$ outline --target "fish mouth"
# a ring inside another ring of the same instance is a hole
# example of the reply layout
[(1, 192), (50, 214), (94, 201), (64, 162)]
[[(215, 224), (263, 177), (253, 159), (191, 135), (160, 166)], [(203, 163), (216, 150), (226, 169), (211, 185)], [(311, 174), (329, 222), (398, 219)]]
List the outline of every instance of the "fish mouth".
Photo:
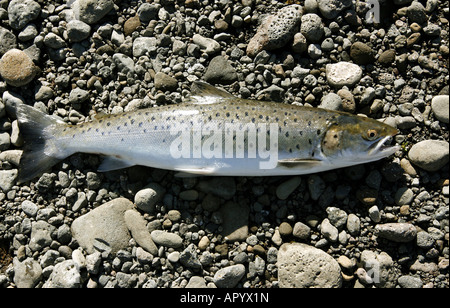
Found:
[(375, 142), (369, 147), (368, 151), (368, 155), (373, 156), (388, 156), (394, 154), (400, 147), (396, 145), (391, 145), (391, 144), (393, 140), (393, 136), (388, 136), (381, 138), (376, 142)]

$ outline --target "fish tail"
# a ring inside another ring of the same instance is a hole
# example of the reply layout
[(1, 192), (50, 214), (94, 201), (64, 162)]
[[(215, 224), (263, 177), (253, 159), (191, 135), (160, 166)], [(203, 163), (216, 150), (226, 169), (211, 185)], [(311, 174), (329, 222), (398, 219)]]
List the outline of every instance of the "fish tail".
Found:
[(24, 142), (23, 151), (20, 161), (18, 173), (18, 183), (26, 182), (40, 175), (63, 159), (72, 154), (65, 151), (57, 141), (57, 137), (62, 128), (67, 124), (60, 119), (46, 114), (32, 107), (22, 103), (10, 103), (6, 106), (8, 112), (17, 118), (19, 125), (19, 129)]

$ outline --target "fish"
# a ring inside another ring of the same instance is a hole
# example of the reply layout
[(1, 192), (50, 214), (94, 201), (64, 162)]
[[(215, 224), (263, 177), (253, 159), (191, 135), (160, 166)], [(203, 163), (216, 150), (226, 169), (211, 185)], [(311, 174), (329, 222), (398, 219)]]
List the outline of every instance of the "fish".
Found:
[(111, 171), (138, 165), (176, 171), (182, 176), (283, 176), (309, 174), (376, 161), (394, 154), (400, 147), (390, 143), (399, 130), (377, 120), (344, 112), (290, 104), (238, 98), (228, 92), (201, 81), (195, 81), (192, 86), (191, 94), (183, 103), (163, 105), (116, 114), (99, 115), (89, 121), (74, 125), (64, 122), (61, 118), (46, 114), (24, 103), (6, 103), (7, 111), (18, 120), (19, 130), (24, 142), (23, 150), (18, 169), (18, 183), (27, 182), (39, 176), (61, 161), (75, 153), (101, 154), (104, 158), (97, 170), (101, 172)]

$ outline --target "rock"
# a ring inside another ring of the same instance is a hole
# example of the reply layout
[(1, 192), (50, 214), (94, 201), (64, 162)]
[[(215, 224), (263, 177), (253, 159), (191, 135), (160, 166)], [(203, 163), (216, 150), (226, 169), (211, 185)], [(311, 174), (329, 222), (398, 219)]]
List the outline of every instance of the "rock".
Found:
[(62, 48), (66, 46), (66, 43), (63, 38), (56, 34), (52, 32), (46, 34), (43, 41), (44, 45), (53, 49), (58, 49)]
[(148, 52), (153, 48), (157, 48), (157, 39), (154, 37), (137, 37), (133, 42), (133, 56), (135, 57), (139, 57), (146, 54)]
[(317, 0), (318, 7), (322, 16), (323, 16), (328, 19), (334, 19), (340, 14), (342, 10), (352, 5), (352, 1), (350, 0)]
[(368, 250), (364, 250), (361, 254), (361, 262), (367, 274), (371, 279), (371, 283), (380, 288), (393, 288), (396, 286), (397, 278), (397, 273), (395, 269), (393, 260), (386, 252), (376, 253), (372, 251)]
[(33, 202), (28, 200), (24, 200), (21, 205), (21, 208), (24, 213), (28, 216), (32, 217), (36, 216), (38, 210), (38, 206), (34, 203)]
[(62, 262), (55, 265), (53, 270), (48, 280), (44, 283), (43, 288), (81, 288), (81, 275), (78, 267), (74, 260), (70, 260), (66, 260)]
[(76, 0), (73, 5), (72, 8), (74, 12), (75, 17), (79, 20), (91, 25), (96, 23), (102, 19), (105, 16), (114, 8), (114, 4), (113, 0)]
[(348, 217), (347, 213), (343, 210), (339, 208), (335, 207), (327, 207), (326, 210), (328, 217), (329, 220), (331, 224), (340, 230), (346, 225)]
[(32, 251), (37, 251), (41, 250), (45, 247), (49, 246), (52, 242), (52, 238), (51, 234), (57, 229), (45, 221), (41, 220), (37, 221), (32, 223), (32, 226), (30, 239), (29, 246)]
[(189, 280), (189, 281), (185, 288), (207, 288), (206, 281), (203, 277), (199, 276), (192, 276)]
[(152, 4), (148, 3), (144, 3), (139, 6), (139, 7), (137, 11), (138, 16), (141, 21), (147, 23), (154, 19), (158, 16), (159, 9), (157, 5)]
[(286, 200), (298, 187), (301, 183), (301, 177), (297, 176), (296, 176), (282, 183), (277, 187), (276, 192), (278, 199), (282, 200)]
[(334, 64), (326, 64), (326, 76), (328, 83), (332, 86), (339, 88), (344, 87), (342, 86), (352, 87), (361, 80), (362, 76), (362, 69), (357, 65), (352, 63), (346, 62), (341, 62)]
[(415, 22), (419, 24), (421, 24), (425, 23), (428, 19), (428, 18), (425, 11), (425, 7), (418, 1), (413, 1), (409, 7), (407, 9), (407, 16), (409, 20), (410, 23)]
[(96, 275), (100, 269), (101, 262), (102, 258), (101, 257), (101, 253), (98, 251), (95, 252), (86, 256), (86, 269), (88, 272), (88, 273)]
[(72, 89), (69, 95), (69, 103), (72, 104), (79, 104), (83, 103), (89, 99), (89, 91), (84, 90), (79, 88)]
[(195, 271), (198, 271), (202, 269), (202, 265), (199, 260), (198, 257), (195, 244), (190, 244), (186, 249), (181, 252), (179, 259), (180, 263), (186, 267), (191, 269)]
[(91, 28), (88, 24), (83, 22), (79, 20), (71, 20), (71, 21), (67, 23), (67, 34), (69, 39), (73, 42), (80, 42), (89, 37), (91, 29)]
[(423, 287), (423, 283), (420, 278), (415, 277), (413, 276), (405, 275), (398, 278), (398, 283), (402, 288), (415, 289), (420, 289)]
[(219, 210), (222, 216), (223, 221), (222, 225), (223, 231), (221, 232), (228, 242), (243, 241), (247, 238), (248, 234), (248, 222), (249, 214), (250, 210), (248, 204), (239, 204), (229, 201), (222, 206)]
[(206, 193), (210, 193), (218, 197), (228, 200), (234, 196), (236, 192), (236, 185), (235, 181), (233, 177), (212, 177), (211, 179), (205, 180), (201, 180), (198, 185), (198, 189)]
[(328, 220), (327, 218), (323, 220), (320, 227), (321, 233), (328, 241), (335, 242), (338, 240), (339, 232), (337, 228), (330, 223), (329, 218)]
[(158, 250), (156, 246), (151, 237), (151, 235), (146, 226), (146, 222), (142, 215), (138, 211), (134, 210), (127, 210), (124, 215), (125, 222), (132, 236), (136, 243), (148, 252), (155, 256), (158, 254)]
[(323, 180), (319, 175), (313, 174), (308, 177), (308, 187), (310, 195), (313, 200), (317, 201), (325, 190), (326, 186), (325, 182)]
[(425, 249), (429, 249), (433, 247), (435, 242), (435, 240), (432, 235), (424, 231), (421, 231), (417, 233), (416, 243), (418, 247)]
[(13, 33), (6, 29), (0, 26), (0, 56), (7, 52), (7, 51), (16, 47), (16, 37)]
[(327, 95), (323, 96), (322, 100), (319, 106), (319, 108), (321, 108), (331, 110), (335, 110), (337, 111), (342, 109), (342, 103), (343, 103), (341, 98), (338, 94), (332, 93), (328, 93)]
[(4, 54), (0, 60), (0, 74), (3, 79), (9, 84), (16, 87), (20, 87), (29, 83), (33, 80), (38, 70), (28, 55), (24, 52), (20, 50), (16, 49), (11, 49)]
[(342, 284), (342, 279), (340, 266), (335, 259), (323, 251), (314, 247), (300, 243), (285, 243), (280, 248), (277, 257), (277, 262), (279, 285), (282, 288), (340, 288)]
[(354, 43), (353, 43), (350, 49), (350, 56), (353, 61), (357, 64), (361, 65), (365, 65), (373, 63), (375, 60), (374, 53), (371, 47), (370, 48), (367, 44), (360, 42), (356, 42)]
[(178, 88), (178, 83), (176, 79), (162, 72), (158, 72), (155, 76), (155, 89), (163, 91), (174, 91)]
[(125, 74), (127, 74), (130, 72), (134, 72), (134, 63), (133, 59), (126, 55), (121, 53), (116, 53), (113, 55), (113, 59), (116, 64), (119, 71)]
[(435, 118), (444, 123), (449, 123), (449, 95), (438, 95), (433, 98), (431, 104), (432, 110), (434, 114)]
[(32, 258), (27, 258), (21, 263), (16, 256), (13, 260), (14, 276), (13, 280), (17, 288), (34, 288), (38, 284), (42, 277), (42, 269), (39, 263)]
[(253, 57), (261, 51), (264, 50), (272, 50), (280, 48), (286, 45), (293, 37), (296, 32), (301, 19), (302, 12), (302, 7), (299, 5), (289, 5), (279, 10), (277, 14), (268, 16), (257, 29), (257, 33), (250, 39), (246, 51), (248, 56)]
[(396, 204), (400, 206), (407, 205), (411, 203), (413, 201), (414, 197), (414, 193), (410, 188), (404, 187), (402, 187), (398, 189), (394, 197), (395, 201)]
[(134, 16), (126, 20), (124, 24), (124, 32), (125, 36), (129, 36), (141, 26), (141, 22), (140, 21), (139, 16)]
[(136, 193), (134, 200), (137, 208), (143, 211), (148, 213), (153, 212), (157, 203), (163, 198), (165, 191), (163, 187), (156, 183), (151, 183)]
[(411, 163), (427, 171), (431, 172), (438, 171), (448, 163), (449, 159), (449, 143), (445, 141), (433, 140), (425, 140), (413, 145), (409, 151), (408, 156)]
[(235, 69), (225, 57), (221, 56), (215, 56), (211, 61), (208, 67), (204, 76), (204, 80), (209, 83), (228, 84), (230, 84), (237, 80), (238, 77)]
[(347, 222), (347, 229), (352, 236), (357, 236), (360, 234), (361, 224), (359, 217), (352, 213), (348, 215)]
[(218, 270), (214, 276), (213, 280), (215, 285), (219, 288), (233, 288), (237, 285), (244, 275), (245, 273), (245, 266), (241, 264), (236, 264), (238, 265), (232, 265)]
[(198, 45), (202, 51), (210, 55), (214, 54), (220, 51), (221, 47), (219, 43), (213, 39), (204, 37), (199, 34), (194, 34), (193, 38), (192, 39), (194, 44)]
[(296, 222), (293, 229), (292, 234), (293, 236), (298, 238), (302, 240), (306, 240), (309, 238), (311, 230), (311, 228), (305, 224), (301, 222)]
[(294, 35), (292, 46), (292, 50), (297, 53), (300, 54), (304, 53), (307, 49), (308, 48), (308, 44), (306, 38), (302, 33), (299, 32)]
[(36, 1), (32, 0), (11, 0), (8, 6), (8, 16), (10, 25), (13, 29), (18, 30), (23, 28), (30, 22), (36, 19), (39, 15), (41, 11), (41, 7)]
[(96, 250), (107, 250), (114, 254), (118, 251), (127, 247), (131, 237), (128, 231), (124, 218), (125, 211), (133, 208), (133, 203), (125, 198), (117, 198), (98, 207), (84, 215), (79, 217), (74, 220), (71, 227), (72, 231), (72, 236), (77, 240), (78, 244), (90, 254), (94, 253)]
[(324, 34), (324, 27), (321, 19), (318, 15), (313, 13), (308, 13), (310, 14), (306, 14), (301, 17), (301, 22), (300, 33), (301, 33), (305, 36), (308, 41), (315, 43), (319, 42), (322, 38)]
[(173, 248), (177, 248), (181, 247), (183, 242), (182, 238), (178, 235), (174, 233), (162, 231), (160, 230), (153, 230), (151, 233), (151, 237), (154, 242), (159, 245), (166, 247)]
[(390, 49), (385, 51), (379, 56), (378, 61), (381, 64), (388, 66), (392, 65), (393, 62), (394, 64), (396, 54), (395, 49)]
[(405, 243), (413, 241), (416, 237), (417, 233), (415, 226), (409, 223), (388, 223), (384, 224), (378, 224), (375, 228), (378, 232), (378, 236), (398, 243)]

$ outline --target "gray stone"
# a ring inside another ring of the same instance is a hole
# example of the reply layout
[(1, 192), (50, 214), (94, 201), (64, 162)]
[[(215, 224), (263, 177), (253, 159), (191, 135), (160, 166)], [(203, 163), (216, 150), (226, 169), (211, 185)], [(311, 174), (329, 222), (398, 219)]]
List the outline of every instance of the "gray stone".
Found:
[(425, 140), (413, 145), (409, 151), (408, 156), (410, 161), (415, 165), (427, 171), (433, 172), (441, 169), (448, 163), (449, 159), (449, 143), (445, 141), (435, 140)]
[(181, 252), (179, 260), (182, 265), (195, 271), (197, 271), (201, 270), (202, 266), (198, 257), (195, 244), (190, 244), (186, 249)]
[(27, 258), (21, 263), (16, 256), (13, 260), (14, 274), (13, 280), (17, 288), (33, 288), (38, 284), (42, 277), (42, 269), (39, 263), (31, 258)]
[(88, 24), (94, 24), (101, 20), (105, 16), (114, 8), (114, 4), (113, 0), (76, 0), (73, 5), (72, 8), (74, 12), (75, 17), (80, 20)]
[(154, 242), (159, 245), (171, 248), (178, 248), (182, 246), (182, 242), (183, 242), (182, 238), (178, 235), (174, 233), (162, 231), (160, 230), (153, 230), (151, 233), (151, 237)]
[(319, 106), (319, 108), (320, 108), (331, 110), (341, 110), (342, 108), (342, 100), (340, 96), (334, 93), (330, 93), (324, 96), (323, 96), (322, 100)]
[(326, 185), (322, 178), (318, 175), (315, 175), (315, 174), (308, 177), (308, 187), (310, 195), (313, 200), (317, 201), (325, 190), (326, 186)]
[(0, 170), (0, 189), (5, 193), (6, 193), (12, 189), (12, 188), (16, 183), (16, 179), (18, 175), (18, 170), (16, 169), (13, 169), (9, 170)]
[(301, 22), (300, 33), (301, 33), (305, 36), (308, 41), (315, 43), (319, 42), (322, 38), (324, 34), (324, 27), (321, 19), (317, 14), (313, 13), (308, 13), (310, 14), (306, 14), (301, 17)]
[(55, 265), (53, 270), (48, 280), (44, 283), (43, 288), (81, 288), (81, 275), (78, 267), (74, 260), (70, 259), (71, 260), (66, 260), (62, 262)]
[(237, 80), (238, 77), (235, 69), (225, 57), (221, 56), (217, 56), (213, 58), (208, 66), (204, 76), (204, 81), (211, 83), (226, 84), (230, 84)]
[(407, 16), (409, 20), (411, 23), (415, 22), (419, 24), (421, 24), (425, 23), (428, 19), (427, 15), (425, 11), (425, 7), (418, 1), (413, 1), (407, 10)]
[(159, 10), (158, 6), (153, 4), (148, 3), (144, 3), (139, 6), (137, 13), (141, 22), (148, 22), (154, 19), (158, 16), (158, 12)]
[(335, 207), (327, 207), (326, 211), (328, 216), (328, 218), (331, 224), (340, 230), (346, 225), (348, 216), (346, 212), (343, 210), (339, 208)]
[(47, 34), (46, 34), (43, 41), (44, 45), (53, 49), (58, 49), (62, 48), (66, 46), (66, 43), (63, 38), (52, 32), (51, 32)]
[(78, 244), (90, 254), (94, 253), (96, 249), (101, 250), (110, 251), (114, 253), (127, 247), (131, 237), (128, 231), (124, 218), (125, 211), (133, 208), (133, 203), (125, 198), (117, 198), (98, 207), (84, 215), (79, 217), (74, 220), (71, 227), (72, 231), (72, 236), (77, 240)]
[(88, 272), (89, 273), (95, 275), (99, 273), (102, 258), (101, 257), (101, 253), (98, 251), (95, 252), (86, 256), (86, 269)]
[(38, 206), (34, 203), (32, 201), (26, 200), (22, 202), (21, 207), (23, 212), (28, 216), (32, 217), (36, 216), (38, 210)]
[(89, 91), (84, 90), (79, 88), (76, 88), (72, 90), (69, 95), (69, 103), (72, 104), (80, 104), (84, 102), (89, 99)]
[(395, 201), (396, 204), (400, 206), (410, 204), (414, 198), (414, 193), (410, 188), (404, 187), (402, 187), (398, 189), (394, 197)]
[(189, 280), (188, 285), (187, 283), (186, 288), (207, 288), (206, 281), (203, 277), (199, 276), (192, 276)]
[(119, 70), (120, 71), (125, 74), (129, 73), (130, 72), (134, 72), (135, 68), (133, 59), (126, 55), (121, 53), (116, 53), (113, 55), (113, 59), (117, 66)]
[(133, 209), (134, 210), (127, 210), (124, 215), (125, 222), (133, 238), (137, 244), (150, 253), (155, 256), (158, 254), (158, 250), (155, 244), (152, 239), (151, 235), (146, 226), (146, 222), (143, 216), (137, 211)]
[(417, 233), (417, 235), (416, 242), (418, 247), (425, 249), (429, 249), (433, 247), (435, 242), (435, 240), (432, 235), (424, 231), (421, 231)]
[(357, 65), (352, 63), (346, 62), (341, 62), (333, 64), (326, 64), (326, 76), (328, 83), (332, 86), (339, 88), (344, 87), (342, 86), (352, 87), (361, 80), (362, 76), (362, 69)]
[(277, 262), (279, 285), (282, 288), (340, 288), (342, 284), (342, 279), (340, 267), (335, 259), (323, 251), (314, 247), (300, 243), (285, 243), (280, 247), (277, 258)]
[(305, 240), (309, 238), (311, 230), (311, 228), (305, 224), (301, 222), (296, 222), (293, 228), (292, 235), (302, 240)]
[(348, 215), (347, 222), (347, 229), (352, 236), (357, 236), (360, 234), (361, 226), (361, 222), (359, 218), (359, 217), (352, 213)]
[(338, 239), (339, 232), (337, 228), (330, 223), (329, 218), (328, 220), (327, 218), (323, 220), (320, 226), (321, 233), (327, 240), (332, 242), (336, 242)]
[(287, 199), (298, 187), (301, 183), (301, 177), (297, 176), (293, 177), (286, 181), (278, 185), (276, 192), (278, 199), (283, 200)]
[(328, 19), (334, 19), (339, 15), (342, 10), (352, 5), (352, 1), (350, 0), (317, 0), (318, 7), (322, 16), (323, 16)]
[(220, 51), (221, 47), (219, 43), (213, 39), (201, 36), (200, 34), (194, 34), (193, 38), (192, 39), (194, 44), (198, 45), (202, 51), (210, 55), (214, 54)]
[(416, 289), (420, 289), (423, 287), (423, 283), (420, 278), (408, 275), (406, 275), (398, 278), (398, 284), (403, 288)]
[(138, 209), (148, 213), (153, 212), (157, 203), (161, 200), (164, 195), (165, 191), (163, 187), (156, 183), (151, 183), (136, 193), (135, 196), (134, 201)]
[(198, 189), (206, 193), (210, 193), (226, 200), (230, 199), (235, 195), (236, 191), (236, 185), (235, 181), (233, 177), (213, 177), (207, 180), (201, 180), (198, 185)]
[(238, 265), (234, 265), (228, 266), (217, 271), (214, 276), (213, 280), (216, 286), (220, 288), (232, 288), (236, 287), (240, 280), (241, 280), (245, 273), (245, 266), (241, 264), (236, 264)]
[(38, 251), (48, 246), (52, 243), (52, 239), (51, 234), (56, 228), (45, 221), (41, 220), (32, 223), (32, 227), (30, 239), (29, 246), (32, 251)]
[(403, 243), (411, 242), (416, 238), (417, 232), (415, 226), (409, 223), (387, 223), (385, 224), (378, 224), (375, 228), (378, 232), (378, 236), (390, 240), (394, 242)]
[(8, 16), (11, 27), (16, 30), (19, 30), (23, 28), (31, 21), (37, 18), (41, 11), (41, 7), (36, 1), (32, 0), (11, 0), (8, 6)]
[(392, 259), (386, 252), (376, 253), (372, 251), (368, 250), (364, 250), (361, 254), (361, 262), (367, 274), (371, 277), (372, 281), (377, 287), (382, 288), (394, 288), (396, 285), (398, 275), (394, 266), (394, 263)]
[(82, 21), (78, 20), (71, 20), (67, 25), (67, 34), (69, 39), (73, 42), (80, 42), (84, 40), (89, 37), (91, 29), (91, 27), (86, 23)]
[(9, 50), (15, 48), (16, 46), (16, 37), (13, 33), (6, 29), (0, 26), (0, 56), (1, 56)]
[(0, 60), (0, 74), (3, 79), (10, 85), (17, 87), (21, 87), (31, 82), (34, 78), (38, 70), (29, 56), (24, 52), (20, 50), (16, 49), (11, 49), (5, 53)]
[(436, 119), (444, 123), (449, 123), (449, 95), (438, 95), (433, 98), (431, 104), (432, 110)]
[(223, 205), (220, 209), (221, 214), (223, 219), (222, 228), (222, 234), (228, 242), (243, 241), (247, 239), (248, 233), (248, 224), (249, 214), (250, 210), (248, 204), (239, 204), (229, 201)]
[(133, 56), (135, 57), (139, 57), (148, 53), (152, 49), (157, 47), (157, 39), (154, 37), (137, 37), (133, 42)]
[(174, 91), (178, 88), (178, 83), (176, 79), (162, 72), (158, 72), (155, 76), (155, 89), (163, 91)]
[(299, 5), (290, 5), (284, 7), (275, 14), (267, 17), (258, 28), (256, 33), (250, 40), (246, 49), (247, 55), (253, 57), (262, 50), (272, 50), (280, 48), (286, 45), (293, 37), (296, 32), (298, 32), (298, 24), (300, 23), (302, 12), (302, 7)]

